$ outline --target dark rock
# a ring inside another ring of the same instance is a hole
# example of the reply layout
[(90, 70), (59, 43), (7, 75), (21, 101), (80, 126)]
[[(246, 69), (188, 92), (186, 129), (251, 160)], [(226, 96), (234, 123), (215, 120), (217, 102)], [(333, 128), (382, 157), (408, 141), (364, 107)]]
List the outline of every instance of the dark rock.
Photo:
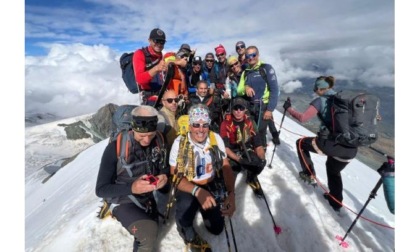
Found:
[(91, 138), (92, 137), (89, 133), (88, 135), (86, 128), (87, 129), (86, 125), (83, 122), (79, 121), (71, 124), (58, 124), (58, 126), (63, 126), (67, 136), (67, 139), (71, 140), (75, 140), (87, 138)]
[(91, 129), (102, 140), (108, 137), (109, 137), (111, 131), (112, 125), (112, 117), (114, 113), (118, 107), (119, 106), (111, 103), (100, 108), (97, 113), (95, 113), (89, 121), (91, 124)]

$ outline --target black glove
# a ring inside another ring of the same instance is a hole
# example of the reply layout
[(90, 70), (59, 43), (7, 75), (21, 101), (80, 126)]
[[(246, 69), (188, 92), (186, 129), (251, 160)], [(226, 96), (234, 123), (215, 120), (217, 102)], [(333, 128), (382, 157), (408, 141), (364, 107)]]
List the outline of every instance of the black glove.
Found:
[(251, 162), (247, 160), (249, 159), (246, 158), (240, 158), (239, 160), (239, 164), (243, 165), (248, 166), (252, 165), (252, 160)]
[(261, 158), (259, 161), (259, 165), (257, 165), (261, 168), (264, 168), (266, 165), (266, 160), (264, 159), (262, 160)]
[(287, 110), (287, 109), (291, 107), (291, 102), (289, 98), (284, 102), (283, 107), (285, 110), (286, 112)]

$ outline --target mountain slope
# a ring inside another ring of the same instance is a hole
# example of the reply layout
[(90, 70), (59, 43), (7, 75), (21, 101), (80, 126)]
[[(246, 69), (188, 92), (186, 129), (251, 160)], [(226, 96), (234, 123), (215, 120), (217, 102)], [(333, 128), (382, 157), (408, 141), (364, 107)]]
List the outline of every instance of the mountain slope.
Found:
[[(256, 198), (249, 187), (245, 184), (245, 178), (239, 173), (236, 183), (236, 200), (237, 210), (232, 218), (238, 251), (341, 251), (335, 236), (345, 234), (356, 215), (348, 210), (343, 210), (343, 216), (337, 216), (322, 197), (322, 187), (314, 188), (303, 183), (298, 177), (300, 166), (296, 154), (296, 141), (299, 137), (313, 134), (286, 116), (280, 136), (281, 142), (274, 156), (272, 169), (266, 167), (259, 177), (276, 224), (282, 226), (283, 232), (277, 237), (273, 230), (273, 223), (263, 200)], [(95, 195), (94, 191), (99, 164), (107, 140), (103, 140), (82, 152), (71, 162), (61, 169), (45, 183), (41, 183), (42, 178), (35, 173), (26, 179), (25, 198), (25, 220), (26, 224), (25, 235), (26, 251), (131, 251), (133, 239), (116, 220), (110, 218), (101, 221), (95, 216), (101, 201)], [(368, 220), (360, 219), (346, 239), (350, 246), (346, 251), (395, 251), (394, 230), (386, 227), (394, 225), (394, 217), (387, 208), (381, 187), (377, 197), (371, 201), (363, 214)], [(362, 207), (379, 178), (378, 173), (354, 159), (342, 173), (344, 186), (344, 204), (357, 213)], [(180, 251), (183, 243), (177, 232), (172, 218), (168, 226), (163, 226), (158, 251)], [(215, 251), (227, 251), (226, 238), (224, 234), (213, 236), (205, 231), (199, 213), (196, 222), (198, 232), (211, 243)], [(326, 184), (325, 157), (312, 155), (320, 182)], [(48, 132), (33, 135), (27, 133), (27, 142), (35, 142), (41, 135), (44, 139)], [(26, 153), (34, 153), (30, 160), (37, 160), (32, 144), (26, 144)], [(266, 152), (267, 161), (270, 161), (273, 150), (271, 145)], [(282, 114), (275, 110), (275, 121), (280, 122)], [(230, 243), (233, 249), (232, 239)]]

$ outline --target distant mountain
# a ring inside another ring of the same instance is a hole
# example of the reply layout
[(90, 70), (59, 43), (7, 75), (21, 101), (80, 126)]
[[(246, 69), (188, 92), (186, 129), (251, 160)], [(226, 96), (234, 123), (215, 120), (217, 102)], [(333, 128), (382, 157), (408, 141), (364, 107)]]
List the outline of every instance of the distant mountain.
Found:
[(59, 120), (63, 118), (53, 114), (49, 113), (29, 113), (25, 114), (25, 127), (29, 127), (33, 126), (47, 123)]

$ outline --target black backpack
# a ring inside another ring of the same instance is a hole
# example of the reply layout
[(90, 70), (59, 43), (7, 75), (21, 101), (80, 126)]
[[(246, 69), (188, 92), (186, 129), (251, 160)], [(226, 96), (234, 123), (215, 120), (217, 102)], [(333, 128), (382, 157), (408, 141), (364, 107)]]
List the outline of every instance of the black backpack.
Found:
[[(135, 79), (135, 78), (132, 59), (134, 54), (134, 52), (129, 52), (131, 53), (123, 53), (121, 57), (120, 58), (120, 67), (122, 71), (122, 78), (126, 86), (131, 93), (135, 94), (140, 92), (141, 91)], [(145, 56), (146, 62), (146, 71), (151, 69), (153, 67), (158, 64), (160, 60), (158, 59), (153, 62), (152, 62), (150, 54), (146, 47), (141, 48), (141, 49)]]
[(378, 96), (361, 91), (349, 90), (343, 90), (331, 97), (332, 101), (331, 107), (332, 127), (332, 135), (338, 143), (347, 146), (352, 147), (367, 146), (373, 143), (378, 139), (377, 126), (377, 121), (379, 117), (379, 108), (380, 100)]

